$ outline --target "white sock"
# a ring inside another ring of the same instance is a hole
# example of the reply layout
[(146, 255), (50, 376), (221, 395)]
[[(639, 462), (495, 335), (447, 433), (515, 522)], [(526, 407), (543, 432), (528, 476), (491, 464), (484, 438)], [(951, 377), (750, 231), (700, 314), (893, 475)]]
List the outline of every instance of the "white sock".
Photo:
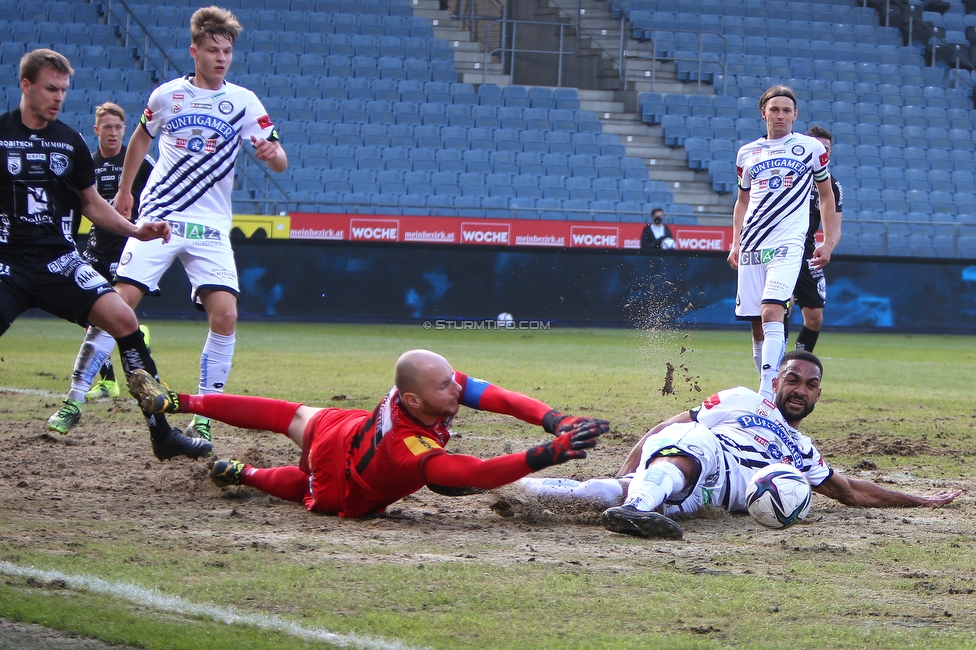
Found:
[(621, 503), (623, 495), (623, 489), (619, 481), (613, 477), (604, 479), (591, 479), (583, 482), (577, 487), (572, 490), (572, 496), (577, 499), (598, 505), (604, 508), (615, 506)]
[(527, 494), (543, 498), (551, 498), (564, 499), (568, 500), (568, 497), (574, 488), (580, 485), (579, 481), (563, 478), (540, 478), (526, 477), (518, 481), (522, 488)]
[(763, 341), (757, 341), (753, 340), (753, 356), (755, 364), (757, 369), (757, 373), (761, 376), (762, 372), (762, 353)]
[(198, 387), (198, 394), (222, 393), (229, 375), (235, 344), (235, 334), (225, 336), (209, 331), (200, 359), (200, 379)]
[(619, 482), (616, 478), (592, 479), (582, 482), (564, 478), (524, 478), (519, 481), (525, 492), (543, 499), (548, 499), (566, 502), (575, 501), (585, 501), (605, 508), (618, 505), (624, 492)]
[(78, 402), (84, 402), (86, 394), (90, 389), (95, 377), (105, 360), (109, 358), (116, 344), (115, 339), (103, 331), (91, 325), (86, 331), (86, 335), (77, 355), (71, 378), (70, 388), (67, 397)]
[(645, 471), (638, 471), (630, 484), (624, 505), (628, 505), (642, 511), (652, 511), (662, 504), (669, 496), (682, 490), (685, 485), (685, 479), (683, 474), (677, 466), (669, 462), (654, 463)]
[(785, 328), (783, 322), (768, 322), (763, 324), (764, 340), (762, 344), (762, 365), (760, 373), (760, 379), (759, 394), (763, 397), (771, 400), (775, 397), (771, 382), (777, 375), (779, 364), (785, 352)]

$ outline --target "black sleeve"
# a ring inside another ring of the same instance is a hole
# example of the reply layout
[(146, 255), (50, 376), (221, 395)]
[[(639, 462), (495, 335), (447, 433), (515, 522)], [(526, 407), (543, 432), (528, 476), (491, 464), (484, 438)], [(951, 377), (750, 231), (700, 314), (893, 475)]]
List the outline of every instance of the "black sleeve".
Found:
[(74, 146), (73, 159), (73, 166), (71, 179), (71, 183), (75, 189), (79, 192), (95, 185), (95, 168), (91, 153), (86, 143), (79, 133), (72, 131), (75, 136), (70, 143)]
[(835, 205), (835, 212), (842, 212), (843, 208), (843, 194), (841, 184), (831, 175), (832, 190), (834, 195)]
[(672, 238), (673, 240), (673, 235), (671, 230), (666, 224), (664, 227), (664, 238)]
[(698, 421), (697, 418), (699, 412), (701, 407), (697, 407), (689, 410), (689, 414), (692, 420), (696, 422)]
[(148, 155), (144, 158), (133, 182), (131, 193), (133, 197), (133, 205), (132, 209), (133, 221), (138, 218), (139, 210), (139, 203), (142, 192), (154, 167), (154, 160)]

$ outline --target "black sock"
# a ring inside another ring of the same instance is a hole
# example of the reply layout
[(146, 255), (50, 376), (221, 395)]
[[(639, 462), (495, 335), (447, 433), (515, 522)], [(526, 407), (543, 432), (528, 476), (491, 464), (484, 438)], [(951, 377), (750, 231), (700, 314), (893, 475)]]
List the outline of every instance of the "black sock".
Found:
[(805, 350), (809, 352), (813, 351), (819, 335), (819, 331), (809, 329), (804, 326), (797, 337), (796, 342), (796, 349), (801, 350)]
[[(158, 373), (154, 362), (145, 343), (142, 331), (137, 329), (132, 334), (116, 339), (121, 359), (123, 371), (127, 379), (135, 369), (144, 369), (158, 381)], [(143, 412), (152, 437), (164, 437), (170, 432), (170, 426), (163, 414), (150, 414)]]
[(109, 358), (103, 364), (100, 370), (100, 375), (102, 380), (109, 381), (116, 381), (114, 370), (114, 366)]

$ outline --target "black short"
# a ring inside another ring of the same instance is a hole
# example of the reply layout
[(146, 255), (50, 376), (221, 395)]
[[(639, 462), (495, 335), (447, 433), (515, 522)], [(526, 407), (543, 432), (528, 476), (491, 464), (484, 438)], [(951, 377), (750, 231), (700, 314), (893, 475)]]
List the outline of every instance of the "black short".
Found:
[(83, 326), (88, 326), (88, 315), (96, 301), (106, 293), (114, 291), (110, 283), (76, 252), (72, 251), (45, 263), (26, 264), (20, 263), (8, 264), (0, 261), (0, 334), (6, 331), (17, 316), (31, 308), (38, 308), (51, 314)]
[(817, 309), (825, 308), (826, 284), (823, 269), (811, 270), (808, 259), (804, 259), (794, 292), (794, 301), (800, 308)]
[(115, 281), (115, 275), (118, 265), (119, 255), (114, 256), (114, 258), (108, 257), (101, 257), (94, 254), (90, 249), (86, 249), (81, 255), (82, 259), (92, 266), (96, 271), (112, 284), (114, 285)]

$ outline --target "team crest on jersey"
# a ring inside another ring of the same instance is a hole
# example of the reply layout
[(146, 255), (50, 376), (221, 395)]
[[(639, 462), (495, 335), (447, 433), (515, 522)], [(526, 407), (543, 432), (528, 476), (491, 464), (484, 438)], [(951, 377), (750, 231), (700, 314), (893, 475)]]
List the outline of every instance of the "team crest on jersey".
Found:
[(218, 105), (218, 109), (222, 114), (226, 115), (231, 113), (234, 108), (233, 104), (229, 101), (221, 101)]
[(795, 145), (792, 149), (792, 153), (797, 156), (804, 155), (805, 151), (804, 147), (800, 145)]
[(50, 153), (49, 166), (52, 172), (57, 176), (63, 175), (68, 168), (69, 160), (66, 155), (59, 153)]
[(7, 167), (8, 173), (14, 176), (18, 175), (21, 171), (23, 167), (22, 160), (19, 154), (7, 153)]

